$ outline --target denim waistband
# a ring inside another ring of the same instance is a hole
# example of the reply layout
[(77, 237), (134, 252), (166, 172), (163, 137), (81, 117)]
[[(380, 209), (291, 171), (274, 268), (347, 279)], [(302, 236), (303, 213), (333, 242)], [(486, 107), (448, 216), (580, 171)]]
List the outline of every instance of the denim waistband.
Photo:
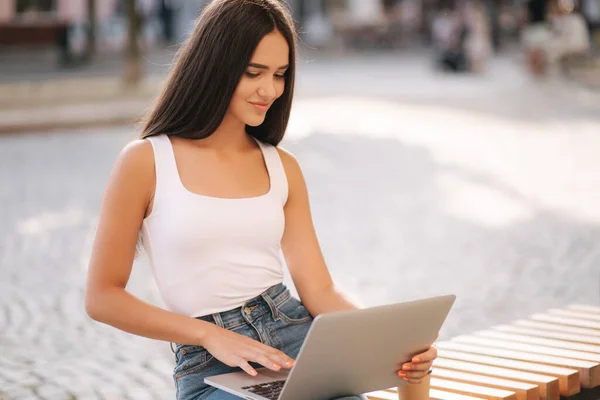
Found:
[(271, 287), (259, 295), (247, 301), (240, 307), (230, 310), (199, 317), (196, 318), (202, 320), (218, 325), (223, 328), (230, 330), (244, 324), (250, 323), (267, 313), (271, 313), (274, 319), (278, 321), (278, 306), (284, 302), (291, 296), (289, 291), (283, 283), (280, 283)]

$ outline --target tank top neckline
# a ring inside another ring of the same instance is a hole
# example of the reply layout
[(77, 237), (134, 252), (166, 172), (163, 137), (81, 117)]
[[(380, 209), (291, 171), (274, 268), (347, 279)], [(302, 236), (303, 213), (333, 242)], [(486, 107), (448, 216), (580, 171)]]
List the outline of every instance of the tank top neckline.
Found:
[(214, 201), (222, 201), (226, 202), (237, 201), (247, 201), (263, 199), (269, 197), (273, 192), (274, 179), (273, 178), (273, 172), (268, 155), (263, 145), (259, 140), (252, 136), (251, 136), (259, 146), (267, 172), (269, 179), (269, 190), (265, 193), (257, 196), (245, 197), (219, 197), (196, 193), (190, 190), (184, 185), (180, 175), (176, 160), (172, 143), (168, 135), (164, 135), (170, 151), (170, 161), (172, 164), (175, 175), (173, 178), (176, 182), (176, 184), (183, 192), (192, 197), (200, 199), (206, 199)]

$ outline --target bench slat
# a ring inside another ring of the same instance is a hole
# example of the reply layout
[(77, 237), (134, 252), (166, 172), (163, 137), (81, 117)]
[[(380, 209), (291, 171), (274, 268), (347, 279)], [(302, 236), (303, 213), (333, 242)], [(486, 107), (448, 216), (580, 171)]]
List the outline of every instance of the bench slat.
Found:
[(539, 388), (539, 396), (540, 400), (559, 400), (560, 396), (558, 379), (553, 376), (543, 375), (506, 368), (497, 367), (439, 357), (433, 363), (434, 372), (440, 367), (450, 370), (467, 372), (520, 382), (529, 383), (535, 385)]
[(527, 343), (520, 343), (504, 339), (497, 339), (476, 335), (463, 335), (453, 338), (452, 341), (473, 344), (498, 348), (552, 356), (556, 356), (561, 357), (588, 361), (596, 363), (600, 363), (600, 354), (594, 353), (590, 353), (583, 351), (578, 351), (559, 348), (540, 345), (536, 345)]
[(551, 322), (560, 324), (565, 325), (570, 325), (578, 327), (582, 327), (597, 330), (598, 330), (600, 334), (600, 322), (578, 319), (574, 318), (570, 318), (547, 314), (533, 314), (530, 318), (537, 321)]
[(590, 320), (600, 322), (600, 315), (572, 310), (556, 309), (551, 309), (546, 311), (548, 314), (562, 316), (566, 317), (579, 319)]
[(560, 396), (568, 397), (580, 392), (580, 380), (578, 370), (535, 363), (531, 362), (514, 360), (509, 359), (478, 354), (473, 354), (473, 352), (466, 352), (458, 350), (453, 350), (452, 347), (457, 347), (462, 348), (466, 346), (455, 343), (451, 346), (447, 347), (442, 343), (437, 344), (439, 357), (481, 364), (498, 367), (502, 367), (522, 371), (544, 374), (558, 378)]
[(572, 304), (570, 305), (565, 308), (570, 309), (577, 311), (597, 314), (600, 314), (600, 307), (590, 306), (588, 305)]
[(600, 345), (600, 337), (597, 337), (576, 334), (572, 334), (556, 331), (551, 331), (544, 329), (531, 328), (509, 325), (500, 325), (492, 327), (492, 330), (516, 334), (553, 339), (570, 342), (595, 345)]
[(458, 394), (471, 395), (478, 397), (484, 396), (487, 400), (517, 400), (516, 393), (512, 391), (491, 388), (483, 386), (458, 382), (442, 379), (432, 377), (430, 380), (431, 382), (431, 388), (453, 392)]
[(482, 375), (452, 370), (436, 367), (433, 371), (432, 378), (440, 378), (448, 380), (479, 385), (487, 387), (515, 392), (518, 400), (540, 400), (540, 390), (537, 385)]
[(490, 348), (480, 345), (461, 343), (456, 338), (451, 342), (443, 342), (445, 348), (479, 354), (529, 362), (552, 366), (571, 368), (579, 371), (579, 380), (581, 387), (588, 388), (592, 388), (600, 384), (600, 364), (594, 362), (574, 359), (521, 351), (509, 350), (498, 348)]
[(584, 335), (596, 337), (600, 337), (600, 333), (598, 330), (572, 326), (568, 325), (556, 324), (541, 321), (521, 320), (517, 320), (512, 323), (513, 325), (541, 329), (545, 329), (553, 331), (557, 331), (567, 333), (571, 333)]
[(431, 389), (430, 391), (429, 398), (433, 400), (480, 400), (481, 398), (449, 392), (444, 391), (436, 389)]
[(562, 349), (593, 354), (600, 355), (600, 346), (576, 343), (562, 340), (543, 338), (522, 334), (511, 333), (489, 330), (484, 331), (479, 331), (474, 333), (475, 336), (479, 336), (487, 338), (509, 341), (525, 344), (536, 345), (552, 348)]
[(552, 366), (576, 369), (579, 373), (579, 382), (582, 388), (591, 388), (597, 386), (600, 382), (600, 364), (590, 361), (578, 360), (570, 358), (551, 356), (544, 354), (530, 353), (522, 351), (508, 350), (497, 348), (490, 348), (483, 346), (474, 344), (460, 343), (455, 338), (452, 342), (448, 342), (448, 344), (444, 344), (445, 348), (472, 353), (488, 355), (489, 356), (507, 358), (515, 360), (526, 361), (542, 365)]

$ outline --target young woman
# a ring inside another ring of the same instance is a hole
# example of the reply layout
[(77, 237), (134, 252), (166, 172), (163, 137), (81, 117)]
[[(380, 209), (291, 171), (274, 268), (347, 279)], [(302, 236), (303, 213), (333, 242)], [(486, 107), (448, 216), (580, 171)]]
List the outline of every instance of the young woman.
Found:
[[(254, 375), (259, 365), (274, 370), (291, 368), (314, 315), (357, 307), (336, 289), (324, 262), (311, 219), (307, 191), (299, 164), (291, 154), (277, 147), (284, 134), (291, 109), (295, 72), (295, 39), (291, 17), (278, 0), (215, 0), (205, 8), (189, 41), (183, 47), (160, 98), (144, 126), (141, 139), (128, 144), (118, 158), (108, 182), (91, 257), (86, 295), (86, 310), (93, 319), (137, 335), (176, 343), (174, 376), (178, 400), (236, 398), (204, 384), (203, 377), (238, 370)], [(168, 311), (144, 302), (124, 290), (130, 275), (139, 231), (159, 289)], [(423, 380), (437, 354), (434, 347), (409, 362), (399, 378), (417, 384)], [(302, 302), (294, 298), (283, 284), (281, 249)]]

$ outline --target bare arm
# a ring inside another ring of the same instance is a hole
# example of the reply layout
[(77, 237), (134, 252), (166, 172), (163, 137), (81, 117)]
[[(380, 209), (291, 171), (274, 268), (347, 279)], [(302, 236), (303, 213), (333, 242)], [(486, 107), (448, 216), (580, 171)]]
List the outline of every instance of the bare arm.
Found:
[(155, 184), (154, 157), (151, 143), (140, 140), (131, 143), (124, 148), (114, 166), (109, 178), (101, 208), (100, 215), (89, 266), (85, 300), (86, 311), (91, 318), (130, 333), (155, 339), (180, 343), (202, 345), (203, 339), (211, 324), (164, 310), (138, 298), (126, 291), (126, 286), (130, 276), (134, 259), (138, 234), (144, 217), (153, 197)]
[(240, 367), (252, 376), (257, 373), (248, 362), (257, 362), (272, 370), (293, 367), (293, 360), (282, 352), (247, 337), (204, 321), (170, 312), (143, 301), (127, 292), (126, 287), (132, 269), (138, 234), (144, 218), (151, 206), (155, 185), (154, 158), (151, 143), (144, 141), (136, 141), (127, 146), (121, 154), (112, 171), (102, 204), (98, 226), (89, 267), (85, 302), (86, 311), (91, 318), (130, 333), (154, 339), (179, 343), (204, 346), (213, 356), (227, 365)]
[[(288, 200), (285, 207), (285, 228), (282, 240), (282, 248), (292, 278), (303, 303), (313, 316), (329, 312), (353, 309), (360, 307), (335, 288), (320, 248), (314, 227), (310, 210), (307, 188), (299, 165), (292, 155), (284, 151), (279, 150), (288, 180), (289, 190)], [(398, 372), (399, 377), (412, 384), (399, 387), (399, 400), (419, 400), (428, 398), (429, 388), (429, 379), (426, 373), (431, 367), (433, 361), (437, 356), (437, 351), (434, 346), (425, 352), (415, 355), (411, 361), (402, 365), (408, 369)]]
[(288, 198), (285, 208), (285, 228), (282, 240), (282, 248), (289, 271), (302, 301), (313, 316), (328, 312), (360, 308), (357, 304), (336, 288), (328, 270), (323, 256), (313, 224), (306, 185), (300, 166), (294, 157), (286, 151), (278, 149), (287, 175), (289, 190)]

